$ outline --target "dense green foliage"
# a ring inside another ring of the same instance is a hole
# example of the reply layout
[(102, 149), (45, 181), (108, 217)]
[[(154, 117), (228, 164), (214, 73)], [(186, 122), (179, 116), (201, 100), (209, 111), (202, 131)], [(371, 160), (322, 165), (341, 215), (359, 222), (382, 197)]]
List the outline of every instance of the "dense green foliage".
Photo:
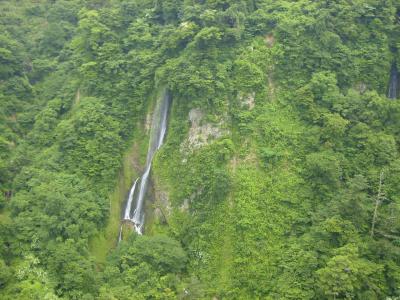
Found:
[[(392, 0), (317, 1), (269, 0), (206, 0), (202, 1), (96, 0), (6, 0), (0, 4), (0, 299), (395, 299), (400, 297), (400, 101), (386, 98), (391, 66), (396, 63), (400, 70), (400, 2)], [(152, 195), (166, 195), (164, 200), (156, 199), (152, 204), (164, 213), (148, 219), (146, 236), (130, 234), (117, 246), (117, 236), (112, 201), (126, 152), (133, 148), (136, 166), (143, 164), (147, 144), (146, 127), (157, 93), (167, 88), (173, 96), (167, 139), (155, 158), (152, 173), (154, 186)], [(93, 251), (93, 242), (107, 227), (116, 233), (114, 247)], [(205, 141), (196, 142), (202, 130), (209, 133)], [(95, 257), (98, 252), (108, 252), (106, 260)]]

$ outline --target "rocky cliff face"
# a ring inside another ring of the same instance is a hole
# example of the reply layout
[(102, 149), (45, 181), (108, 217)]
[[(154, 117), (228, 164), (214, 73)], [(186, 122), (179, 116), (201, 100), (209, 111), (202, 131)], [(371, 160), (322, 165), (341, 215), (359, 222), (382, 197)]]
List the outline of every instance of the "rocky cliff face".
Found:
[(168, 193), (162, 186), (158, 181), (157, 179), (153, 177), (154, 199), (155, 197), (154, 206), (154, 218), (160, 223), (168, 222), (168, 217), (170, 214), (172, 209), (171, 206), (170, 199)]
[(181, 152), (190, 152), (203, 146), (208, 144), (211, 141), (221, 137), (228, 133), (228, 129), (224, 128), (226, 121), (224, 117), (221, 117), (219, 121), (214, 123), (208, 122), (205, 119), (205, 114), (200, 108), (194, 108), (189, 111), (189, 115), (188, 117), (191, 125), (189, 131), (188, 138), (182, 143), (181, 148)]
[(255, 92), (253, 92), (246, 94), (241, 94), (241, 92), (238, 96), (239, 101), (242, 108), (247, 108), (248, 110), (252, 110), (255, 106)]

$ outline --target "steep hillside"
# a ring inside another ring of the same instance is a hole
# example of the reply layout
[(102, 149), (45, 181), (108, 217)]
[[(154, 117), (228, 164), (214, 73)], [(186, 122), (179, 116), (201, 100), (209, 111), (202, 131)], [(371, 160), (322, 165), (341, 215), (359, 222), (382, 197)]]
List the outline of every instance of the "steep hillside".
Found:
[[(91, 0), (50, 1), (6, 0), (0, 4), (0, 299), (394, 299), (400, 298), (400, 104), (399, 100), (400, 40), (400, 4), (395, 1), (362, 0), (348, 1), (263, 0), (249, 1), (207, 0), (203, 1)], [(141, 218), (124, 218), (128, 197), (136, 178), (142, 178), (147, 169), (149, 173), (148, 189), (144, 189), (143, 208), (133, 203), (131, 213)], [(166, 134), (157, 127), (159, 105), (166, 94), (170, 100), (165, 110)]]

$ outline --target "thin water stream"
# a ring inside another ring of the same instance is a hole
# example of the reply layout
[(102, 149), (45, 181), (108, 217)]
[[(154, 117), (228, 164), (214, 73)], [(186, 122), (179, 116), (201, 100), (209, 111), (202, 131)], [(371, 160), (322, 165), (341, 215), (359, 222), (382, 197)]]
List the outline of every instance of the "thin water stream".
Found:
[[(162, 146), (167, 129), (167, 123), (169, 107), (171, 102), (171, 96), (167, 91), (163, 93), (161, 99), (157, 103), (153, 115), (151, 128), (149, 145), (146, 162), (145, 170), (141, 177), (137, 178), (131, 187), (124, 212), (124, 221), (128, 221), (133, 223), (136, 232), (139, 234), (143, 234), (144, 218), (144, 210), (143, 208), (148, 187), (152, 161), (157, 150)], [(119, 234), (118, 241), (122, 240), (122, 225)], [(132, 206), (134, 206), (133, 213), (132, 212)]]

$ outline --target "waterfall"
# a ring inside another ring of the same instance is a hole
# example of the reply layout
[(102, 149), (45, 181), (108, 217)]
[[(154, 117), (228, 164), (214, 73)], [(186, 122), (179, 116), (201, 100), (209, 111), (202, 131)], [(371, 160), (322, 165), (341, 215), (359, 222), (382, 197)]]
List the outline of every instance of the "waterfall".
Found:
[(390, 78), (388, 94), (388, 98), (392, 99), (396, 99), (397, 98), (398, 84), (398, 72), (395, 64), (393, 64), (391, 71)]
[(124, 215), (124, 219), (129, 220), (130, 218), (131, 205), (132, 205), (133, 198), (136, 187), (137, 181), (140, 179), (138, 178), (137, 178), (134, 183), (130, 190), (126, 207)]
[(134, 212), (133, 218), (131, 219), (135, 226), (135, 230), (139, 233), (143, 232), (142, 231), (142, 227), (144, 222), (144, 217), (143, 210), (142, 208), (145, 195), (147, 191), (147, 185), (150, 171), (151, 167), (151, 162), (146, 168), (141, 180), (140, 188), (138, 196), (136, 199), (136, 206)]
[[(144, 215), (143, 206), (147, 190), (149, 178), (153, 157), (157, 150), (162, 146), (167, 128), (167, 122), (168, 112), (171, 100), (169, 93), (165, 91), (162, 96), (160, 101), (158, 101), (153, 115), (151, 132), (150, 133), (150, 139), (146, 162), (145, 170), (142, 176), (135, 180), (130, 190), (124, 214), (124, 219), (133, 223), (135, 230), (138, 234), (142, 234), (142, 230), (144, 223)], [(134, 210), (133, 217), (131, 218), (132, 203), (134, 203)], [(136, 193), (136, 187), (139, 180), (140, 180), (139, 190)], [(122, 230), (120, 230), (121, 235)]]

